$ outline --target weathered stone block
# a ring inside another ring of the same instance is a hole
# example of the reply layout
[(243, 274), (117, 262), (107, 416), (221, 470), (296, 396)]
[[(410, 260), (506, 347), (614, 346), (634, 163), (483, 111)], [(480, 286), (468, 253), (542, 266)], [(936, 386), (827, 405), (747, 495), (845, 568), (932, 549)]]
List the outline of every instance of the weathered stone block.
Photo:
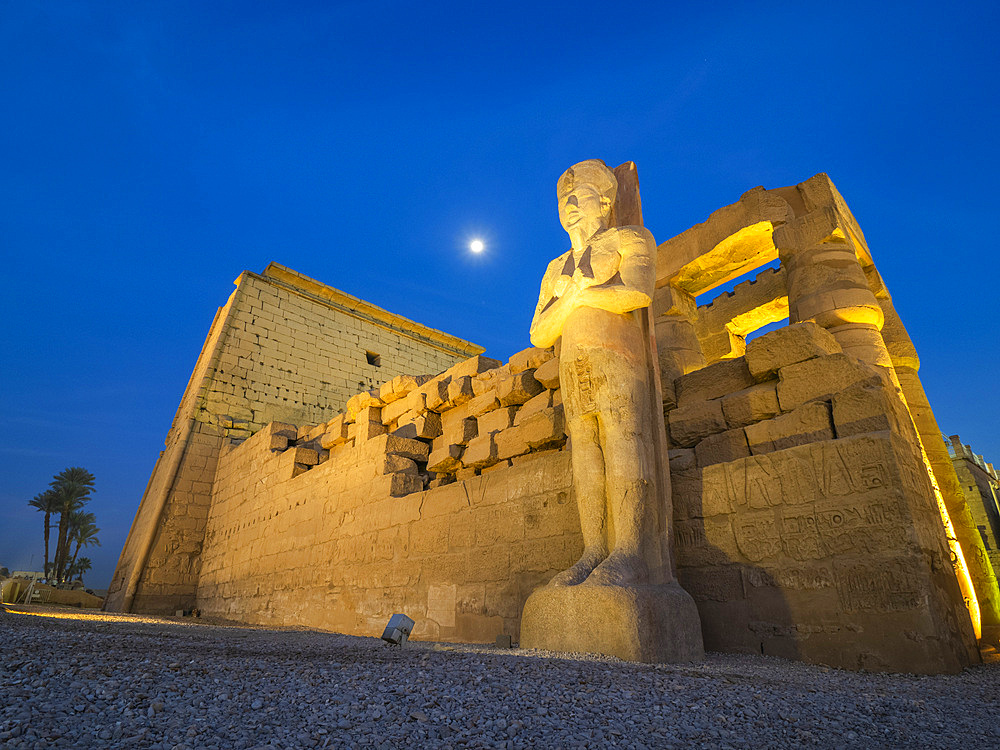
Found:
[(476, 417), (498, 408), (500, 404), (494, 391), (489, 391), (470, 400), (467, 405), (469, 417)]
[(325, 434), (321, 437), (320, 442), (322, 448), (327, 450), (343, 443), (348, 439), (348, 426), (342, 413), (327, 423), (327, 429)]
[(526, 454), (530, 452), (531, 448), (526, 439), (523, 435), (520, 426), (501, 431), (495, 437), (499, 459), (508, 459)]
[(383, 438), (385, 441), (385, 452), (402, 456), (421, 462), (427, 461), (430, 448), (428, 444), (419, 440), (410, 439), (396, 435), (388, 435)]
[(399, 375), (383, 384), (379, 390), (379, 397), (386, 404), (403, 398), (426, 383), (430, 378), (425, 375)]
[(545, 409), (553, 406), (553, 396), (554, 392), (550, 390), (544, 390), (522, 405), (517, 411), (513, 424), (517, 425), (521, 424), (533, 415)]
[(309, 442), (321, 438), (327, 431), (327, 423), (321, 423), (308, 430), (305, 436), (305, 441)]
[(462, 457), (462, 462), (466, 467), (482, 469), (495, 463), (499, 460), (497, 454), (497, 446), (492, 434), (486, 435), (482, 435), (470, 441)]
[(478, 435), (477, 419), (469, 416), (467, 403), (461, 407), (442, 413), (442, 436), (445, 442), (464, 445), (470, 440)]
[(841, 348), (832, 334), (812, 321), (808, 321), (787, 326), (760, 336), (747, 343), (745, 357), (750, 374), (759, 381), (774, 377), (780, 368), (813, 358), (841, 352)]
[(475, 396), (479, 396), (489, 391), (495, 390), (498, 384), (501, 380), (510, 376), (510, 372), (508, 364), (503, 366), (480, 373), (472, 378), (472, 385)]
[(819, 401), (807, 403), (790, 412), (770, 420), (747, 426), (745, 430), (751, 453), (757, 455), (808, 443), (834, 439), (834, 435), (829, 404)]
[(506, 406), (486, 413), (481, 415), (477, 418), (478, 434), (483, 435), (495, 433), (508, 428), (514, 423), (515, 415), (518, 411), (516, 406)]
[(382, 403), (378, 396), (377, 391), (364, 391), (351, 397), (347, 402), (344, 413), (348, 422), (352, 422), (356, 421), (358, 412), (365, 408), (372, 407), (380, 407)]
[(737, 428), (709, 436), (698, 443), (695, 449), (698, 465), (703, 467), (708, 465), (736, 460), (747, 457), (751, 454), (746, 434), (742, 428)]
[(527, 370), (497, 380), (496, 394), (502, 406), (507, 406), (524, 404), (545, 389), (535, 378), (532, 371)]
[(689, 448), (673, 448), (668, 451), (668, 458), (671, 474), (673, 474), (690, 469), (696, 468), (696, 455), (694, 450)]
[(441, 415), (432, 411), (427, 411), (421, 414), (410, 417), (404, 415), (400, 419), (399, 426), (393, 434), (403, 437), (430, 440), (441, 435), (443, 431)]
[(464, 376), (474, 376), (482, 372), (499, 367), (502, 364), (497, 360), (480, 355), (478, 355), (459, 363), (446, 370), (445, 375), (453, 379), (460, 378)]
[(465, 446), (442, 442), (439, 446), (438, 442), (442, 438), (438, 438), (434, 443), (427, 461), (427, 470), (441, 474), (452, 474), (462, 466), (461, 459)]
[(425, 394), (418, 390), (414, 390), (400, 399), (396, 400), (382, 408), (381, 413), (381, 417), (383, 424), (390, 424), (397, 421), (405, 414), (409, 412), (414, 417), (425, 410)]
[(815, 358), (781, 368), (779, 372), (779, 382), (777, 388), (778, 401), (782, 411), (789, 411), (808, 401), (822, 399), (829, 399), (835, 394), (856, 384), (878, 386), (887, 381), (888, 377), (885, 371), (843, 354), (833, 354)]
[(267, 425), (268, 434), (275, 435), (281, 435), (291, 440), (297, 439), (297, 427), (292, 424), (280, 422), (272, 422)]
[(383, 469), (382, 474), (393, 474), (397, 473), (416, 474), (419, 472), (418, 466), (414, 460), (397, 454), (387, 454), (384, 458)]
[(512, 464), (512, 460), (506, 459), (508, 460), (499, 460), (497, 463), (490, 466), (484, 467), (481, 470), (481, 474), (486, 474), (498, 470), (509, 468)]
[(515, 354), (510, 358), (508, 363), (511, 374), (517, 374), (526, 370), (533, 370), (537, 368), (554, 357), (553, 350), (550, 348), (543, 349), (535, 347), (531, 347)]
[(670, 436), (673, 443), (679, 447), (692, 447), (709, 435), (725, 431), (727, 426), (723, 413), (721, 400), (714, 399), (707, 401), (696, 401), (684, 406), (680, 406), (669, 413), (668, 417)]
[(890, 430), (902, 435), (910, 435), (914, 430), (908, 411), (899, 396), (887, 387), (855, 385), (834, 395), (832, 413), (835, 431), (838, 438), (870, 432)]
[(390, 380), (385, 382), (379, 387), (378, 392), (380, 400), (386, 405), (404, 397), (406, 394), (402, 392), (398, 393), (399, 394), (394, 393), (393, 380)]
[(356, 414), (354, 438), (360, 442), (368, 440), (387, 433), (387, 429), (382, 422), (381, 412), (381, 408), (372, 406), (368, 406), (358, 410)]
[(533, 376), (547, 389), (554, 390), (560, 387), (559, 374), (559, 359), (554, 357), (541, 364), (535, 371)]
[(449, 390), (450, 380), (445, 379), (443, 375), (440, 375), (427, 382), (420, 389), (425, 395), (426, 409), (438, 412), (450, 407), (449, 394)]
[(521, 431), (521, 436), (533, 450), (549, 448), (562, 444), (566, 439), (564, 409), (560, 406), (543, 410), (533, 415), (516, 428)]
[(389, 494), (394, 497), (401, 497), (415, 492), (419, 492), (423, 490), (423, 479), (418, 475), (406, 473), (398, 473), (392, 475), (392, 480)]
[(718, 398), (748, 388), (754, 384), (744, 358), (739, 358), (722, 360), (677, 378), (675, 382), (675, 387), (678, 405), (682, 407), (694, 403)]
[(776, 382), (759, 384), (727, 396), (722, 399), (722, 408), (727, 425), (731, 428), (737, 428), (742, 427), (777, 416), (780, 412), (776, 389)]
[(294, 477), (306, 471), (313, 466), (319, 463), (318, 451), (303, 447), (294, 447), (279, 455), (279, 475), (282, 475)]
[(468, 376), (457, 377), (453, 377), (448, 385), (448, 403), (454, 406), (459, 406), (471, 400), (474, 396), (472, 384), (472, 378)]

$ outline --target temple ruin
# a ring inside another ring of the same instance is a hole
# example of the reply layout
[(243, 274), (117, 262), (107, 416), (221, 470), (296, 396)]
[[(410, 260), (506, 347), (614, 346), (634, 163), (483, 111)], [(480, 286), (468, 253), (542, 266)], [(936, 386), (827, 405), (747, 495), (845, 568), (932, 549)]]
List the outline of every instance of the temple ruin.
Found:
[[(245, 272), (213, 323), (124, 546), (105, 605), (110, 610), (161, 613), (197, 607), (205, 614), (266, 625), (299, 625), (378, 636), (392, 612), (404, 612), (416, 621), (413, 638), (487, 643), (504, 633), (517, 642), (528, 596), (579, 560), (583, 547), (560, 378), (560, 345), (526, 349), (502, 363), (483, 356), (480, 347), (397, 316), (273, 263), (261, 274)], [(655, 342), (667, 446), (661, 468), (673, 511), (659, 533), (673, 557), (670, 570), (695, 603), (706, 650), (769, 654), (850, 669), (951, 673), (979, 660), (977, 637), (996, 638), (1000, 625), (998, 583), (966, 494), (918, 378), (919, 360), (855, 219), (828, 177), (821, 173), (794, 187), (752, 190), (689, 230), (655, 246), (655, 285), (649, 317)], [(619, 185), (611, 226), (644, 226), (634, 164), (614, 169)], [(789, 324), (760, 335), (754, 333), (787, 319)]]

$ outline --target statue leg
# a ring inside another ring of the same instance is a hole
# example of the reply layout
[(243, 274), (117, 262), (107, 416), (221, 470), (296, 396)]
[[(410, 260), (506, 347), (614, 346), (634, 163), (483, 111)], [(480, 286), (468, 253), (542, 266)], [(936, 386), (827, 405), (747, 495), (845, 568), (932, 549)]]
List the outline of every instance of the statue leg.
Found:
[[(586, 582), (607, 585), (626, 585), (645, 582), (648, 578), (648, 572), (642, 551), (644, 529), (643, 520), (650, 505), (654, 500), (655, 482), (649, 455), (648, 434), (641, 430), (642, 416), (646, 413), (638, 409), (619, 409), (614, 418), (602, 421), (609, 522), (613, 547), (608, 556), (592, 573)], [(640, 407), (642, 399), (636, 399)]]
[(568, 417), (567, 428), (572, 445), (573, 484), (579, 512), (584, 546), (583, 554), (578, 562), (552, 579), (550, 585), (575, 585), (586, 579), (600, 562), (606, 558), (608, 553), (606, 527), (605, 462), (600, 443), (597, 420), (594, 415)]

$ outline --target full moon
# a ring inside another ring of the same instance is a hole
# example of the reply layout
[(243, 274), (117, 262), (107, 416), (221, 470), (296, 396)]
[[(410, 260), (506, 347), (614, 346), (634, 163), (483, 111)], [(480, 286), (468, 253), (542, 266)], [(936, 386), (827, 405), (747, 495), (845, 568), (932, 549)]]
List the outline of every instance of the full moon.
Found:
[(484, 247), (484, 243), (478, 239), (476, 239), (471, 242), (469, 246), (470, 250), (474, 253), (479, 253), (483, 251)]

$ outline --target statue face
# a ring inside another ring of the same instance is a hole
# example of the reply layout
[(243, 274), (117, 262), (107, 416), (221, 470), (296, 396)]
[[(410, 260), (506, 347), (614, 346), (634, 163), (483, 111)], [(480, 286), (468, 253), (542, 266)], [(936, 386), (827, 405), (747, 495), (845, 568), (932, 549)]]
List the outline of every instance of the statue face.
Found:
[(559, 218), (564, 229), (568, 232), (582, 222), (587, 223), (600, 223), (602, 219), (606, 217), (606, 210), (610, 208), (610, 201), (602, 196), (598, 190), (590, 185), (583, 183), (577, 185), (568, 193), (559, 198)]

